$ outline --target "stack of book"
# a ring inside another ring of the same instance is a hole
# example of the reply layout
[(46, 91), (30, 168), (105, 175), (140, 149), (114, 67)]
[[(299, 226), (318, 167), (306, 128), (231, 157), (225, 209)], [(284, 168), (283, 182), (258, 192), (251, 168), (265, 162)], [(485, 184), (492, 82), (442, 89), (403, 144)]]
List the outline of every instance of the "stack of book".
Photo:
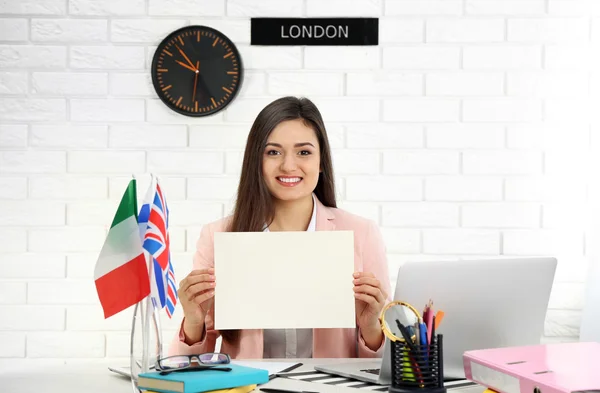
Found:
[(138, 388), (147, 393), (202, 393), (206, 392), (215, 393), (248, 393), (254, 389), (258, 385), (269, 381), (269, 376), (267, 370), (232, 364), (226, 365), (231, 371), (204, 370), (198, 371), (172, 372), (163, 376), (158, 372), (151, 372), (139, 374), (138, 379)]

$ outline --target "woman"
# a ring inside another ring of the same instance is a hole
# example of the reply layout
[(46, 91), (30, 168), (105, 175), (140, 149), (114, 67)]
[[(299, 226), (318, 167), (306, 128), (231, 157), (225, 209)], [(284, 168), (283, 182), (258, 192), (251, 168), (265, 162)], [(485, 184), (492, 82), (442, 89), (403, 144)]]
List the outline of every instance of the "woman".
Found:
[[(333, 171), (329, 144), (322, 118), (317, 108), (310, 100), (285, 97), (274, 101), (259, 113), (248, 135), (235, 208), (232, 216), (203, 226), (194, 258), (194, 270), (179, 283), (178, 295), (185, 315), (180, 330), (170, 346), (169, 354), (197, 354), (214, 351), (216, 338), (222, 337), (221, 352), (229, 354), (233, 358), (254, 358), (317, 357), (322, 358), (381, 357), (384, 339), (377, 317), (388, 299), (390, 290), (385, 248), (379, 230), (373, 222), (336, 208)], [(214, 271), (214, 233), (221, 231), (243, 232), (258, 231), (303, 231), (307, 230), (354, 230), (355, 258), (354, 288), (357, 329), (307, 329), (218, 331), (213, 329), (215, 276)]]

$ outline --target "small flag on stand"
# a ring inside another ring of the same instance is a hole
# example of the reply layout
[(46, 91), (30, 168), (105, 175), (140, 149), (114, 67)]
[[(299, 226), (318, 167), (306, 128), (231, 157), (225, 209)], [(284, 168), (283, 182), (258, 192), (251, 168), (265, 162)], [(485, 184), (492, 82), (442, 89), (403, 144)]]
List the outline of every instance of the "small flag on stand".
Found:
[(139, 235), (137, 216), (137, 203), (136, 182), (134, 178), (129, 184), (121, 200), (96, 264), (94, 272), (95, 283), (99, 298), (104, 311), (105, 319), (143, 300), (150, 292), (150, 284), (147, 271), (146, 260)]
[(151, 301), (156, 309), (166, 308), (167, 315), (171, 318), (177, 302), (177, 291), (174, 272), (170, 256), (170, 241), (168, 229), (169, 225), (169, 211), (165, 197), (157, 179), (153, 176), (140, 211), (138, 220), (140, 236), (142, 240), (144, 249), (150, 256), (149, 260), (150, 292)]

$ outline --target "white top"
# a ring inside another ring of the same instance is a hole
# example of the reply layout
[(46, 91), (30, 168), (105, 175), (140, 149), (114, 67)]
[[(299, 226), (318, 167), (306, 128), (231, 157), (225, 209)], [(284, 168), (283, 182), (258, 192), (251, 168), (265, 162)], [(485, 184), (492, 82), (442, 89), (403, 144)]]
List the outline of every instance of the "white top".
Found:
[[(263, 358), (312, 358), (312, 353), (313, 329), (264, 329), (264, 335)], [(314, 193), (313, 195), (313, 209), (312, 216), (306, 231), (311, 232), (316, 231), (316, 203)], [(263, 232), (269, 232), (268, 226)]]

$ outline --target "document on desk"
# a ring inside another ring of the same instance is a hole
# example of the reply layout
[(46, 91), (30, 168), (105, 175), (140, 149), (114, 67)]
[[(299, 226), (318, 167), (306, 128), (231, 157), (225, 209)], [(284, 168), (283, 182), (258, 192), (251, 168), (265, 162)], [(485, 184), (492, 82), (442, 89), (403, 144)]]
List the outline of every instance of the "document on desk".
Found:
[(354, 255), (354, 235), (352, 231), (316, 231), (312, 232), (217, 232), (214, 238), (214, 253), (216, 284), (215, 291), (215, 329), (266, 329), (289, 328), (355, 328), (355, 301), (353, 289)]

